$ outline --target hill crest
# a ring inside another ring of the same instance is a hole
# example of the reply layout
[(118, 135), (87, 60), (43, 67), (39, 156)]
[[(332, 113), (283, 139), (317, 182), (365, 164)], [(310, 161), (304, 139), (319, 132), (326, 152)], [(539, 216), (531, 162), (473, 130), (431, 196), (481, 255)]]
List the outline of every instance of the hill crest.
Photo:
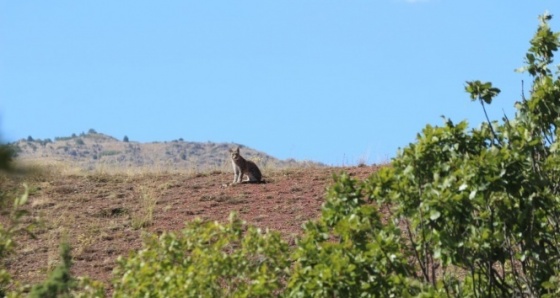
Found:
[(90, 130), (90, 132), (68, 137), (57, 137), (53, 140), (49, 139), (42, 140), (29, 137), (12, 143), (17, 153), (18, 159), (22, 161), (57, 162), (67, 163), (86, 171), (92, 171), (100, 168), (129, 169), (137, 169), (144, 170), (148, 168), (152, 169), (178, 171), (183, 170), (205, 171), (210, 170), (222, 170), (230, 166), (228, 149), (240, 146), (243, 157), (255, 161), (261, 168), (283, 168), (309, 166), (324, 166), (324, 164), (310, 161), (297, 161), (293, 159), (281, 160), (265, 153), (237, 143), (191, 142), (180, 139), (169, 141), (144, 143), (131, 141), (125, 136), (122, 141), (108, 135)]

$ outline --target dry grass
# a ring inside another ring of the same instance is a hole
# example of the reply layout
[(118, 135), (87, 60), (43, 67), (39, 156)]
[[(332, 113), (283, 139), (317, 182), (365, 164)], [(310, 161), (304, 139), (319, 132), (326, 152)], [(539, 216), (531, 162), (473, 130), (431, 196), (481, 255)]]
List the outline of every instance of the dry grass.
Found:
[(138, 229), (147, 227), (153, 225), (153, 215), (157, 202), (157, 198), (154, 190), (141, 185), (138, 200), (138, 204), (139, 208), (132, 212), (131, 217), (131, 224), (134, 229)]

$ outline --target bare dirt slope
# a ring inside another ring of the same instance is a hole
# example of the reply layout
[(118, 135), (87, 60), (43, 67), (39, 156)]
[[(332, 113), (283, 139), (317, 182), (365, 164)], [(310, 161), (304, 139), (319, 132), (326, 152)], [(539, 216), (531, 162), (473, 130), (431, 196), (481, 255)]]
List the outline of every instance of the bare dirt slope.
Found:
[(328, 185), (332, 183), (332, 174), (345, 171), (358, 178), (365, 178), (375, 171), (376, 167), (365, 166), (349, 168), (312, 167), (287, 169), (266, 173), (267, 184), (247, 184), (229, 185), (233, 178), (233, 173), (216, 171), (203, 174), (160, 173), (156, 174), (93, 174), (65, 175), (57, 173), (42, 173), (14, 180), (3, 177), (0, 181), (1, 189), (13, 189), (24, 181), (29, 184), (30, 199), (27, 207), (33, 217), (43, 222), (35, 231), (36, 239), (25, 236), (18, 237), (18, 252), (7, 259), (7, 266), (17, 280), (34, 283), (45, 279), (47, 272), (57, 264), (59, 244), (66, 239), (71, 245), (74, 262), (74, 275), (85, 276), (104, 282), (109, 290), (112, 273), (119, 255), (125, 256), (131, 251), (141, 247), (141, 235), (145, 232), (160, 233), (164, 231), (177, 231), (183, 228), (186, 222), (198, 217), (208, 220), (227, 221), (230, 212), (237, 212), (242, 219), (256, 226), (280, 231), (286, 240), (291, 242), (301, 231), (303, 222), (317, 218)]

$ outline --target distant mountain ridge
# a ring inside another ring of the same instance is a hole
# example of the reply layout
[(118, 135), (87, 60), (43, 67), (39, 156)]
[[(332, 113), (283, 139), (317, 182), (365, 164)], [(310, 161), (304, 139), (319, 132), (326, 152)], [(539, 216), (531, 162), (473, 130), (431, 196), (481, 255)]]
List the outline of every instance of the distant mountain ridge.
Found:
[(65, 162), (87, 171), (95, 170), (101, 167), (108, 167), (122, 169), (144, 169), (149, 168), (161, 170), (194, 170), (198, 171), (211, 170), (220, 170), (229, 166), (230, 162), (228, 149), (241, 146), (241, 153), (245, 158), (255, 161), (261, 168), (279, 168), (309, 166), (324, 166), (324, 164), (310, 161), (297, 161), (293, 159), (281, 160), (259, 151), (235, 143), (189, 142), (182, 139), (163, 142), (142, 143), (131, 141), (125, 136), (122, 141), (108, 135), (91, 130), (87, 133), (65, 137), (58, 137), (54, 139), (36, 140), (30, 137), (12, 143), (17, 153), (17, 158), (23, 161), (47, 161)]

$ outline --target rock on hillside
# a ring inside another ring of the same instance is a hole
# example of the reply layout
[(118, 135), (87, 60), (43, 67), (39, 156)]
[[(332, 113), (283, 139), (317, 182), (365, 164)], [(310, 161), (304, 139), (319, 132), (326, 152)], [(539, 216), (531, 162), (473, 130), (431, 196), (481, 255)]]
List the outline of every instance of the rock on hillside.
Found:
[(262, 168), (283, 168), (297, 166), (323, 166), (322, 164), (313, 162), (299, 162), (292, 159), (280, 160), (262, 152), (234, 143), (192, 142), (186, 142), (181, 139), (168, 142), (161, 142), (143, 143), (128, 141), (122, 141), (107, 135), (90, 131), (86, 134), (74, 135), (70, 137), (58, 137), (53, 141), (49, 139), (43, 140), (23, 139), (12, 144), (16, 149), (19, 159), (23, 161), (67, 162), (74, 166), (88, 171), (103, 168), (130, 169), (185, 170), (193, 170), (198, 171), (222, 169), (229, 166), (229, 149), (239, 145), (242, 149), (242, 155), (248, 159), (255, 161)]

